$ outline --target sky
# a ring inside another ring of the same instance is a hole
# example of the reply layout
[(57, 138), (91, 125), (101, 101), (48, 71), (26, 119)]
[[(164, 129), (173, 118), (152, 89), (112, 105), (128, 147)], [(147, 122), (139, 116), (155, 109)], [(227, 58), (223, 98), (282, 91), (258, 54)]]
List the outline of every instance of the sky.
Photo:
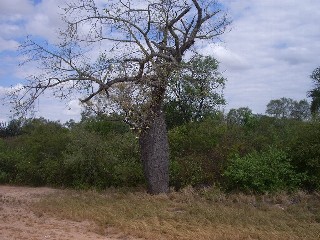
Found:
[[(227, 79), (226, 87), (224, 92), (227, 102), (226, 111), (232, 108), (249, 107), (255, 113), (265, 113), (267, 103), (271, 100), (286, 97), (298, 100), (305, 99), (307, 91), (312, 88), (312, 82), (309, 76), (316, 67), (320, 66), (320, 10), (320, 0), (315, 0), (221, 0), (228, 12), (229, 18), (233, 19), (230, 28), (220, 39), (220, 43), (210, 43), (202, 46), (199, 50), (201, 54), (214, 56), (220, 63), (220, 70)], [(64, 27), (59, 8), (66, 0), (0, 0), (0, 122), (7, 121), (11, 118), (10, 105), (3, 97), (10, 87), (19, 85), (28, 75), (37, 71), (36, 66), (28, 67), (22, 67), (17, 64), (23, 60), (23, 56), (19, 55), (18, 50), (19, 46), (28, 35), (45, 39), (52, 43), (56, 42), (58, 38), (57, 30)], [(63, 102), (53, 98), (49, 93), (38, 99), (36, 106), (36, 116), (42, 116), (48, 119), (64, 121), (71, 119), (79, 120), (81, 109), (76, 98)]]

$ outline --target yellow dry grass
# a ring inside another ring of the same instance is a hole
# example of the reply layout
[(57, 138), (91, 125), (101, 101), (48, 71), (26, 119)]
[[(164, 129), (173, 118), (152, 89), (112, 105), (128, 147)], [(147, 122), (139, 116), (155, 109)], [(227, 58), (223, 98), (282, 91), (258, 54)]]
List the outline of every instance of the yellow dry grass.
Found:
[(290, 195), (284, 194), (256, 196), (250, 196), (242, 194), (233, 194), (227, 195), (214, 188), (195, 191), (190, 187), (177, 192), (172, 192), (166, 195), (151, 196), (142, 191), (134, 190), (109, 190), (104, 192), (86, 191), (62, 191), (57, 195), (50, 196), (33, 205), (33, 210), (38, 214), (50, 214), (62, 219), (70, 219), (78, 221), (88, 220), (95, 222), (97, 226), (95, 231), (104, 234), (106, 230), (114, 229), (129, 235), (147, 239), (261, 239), (320, 239), (320, 198), (318, 194), (309, 195), (301, 192)]

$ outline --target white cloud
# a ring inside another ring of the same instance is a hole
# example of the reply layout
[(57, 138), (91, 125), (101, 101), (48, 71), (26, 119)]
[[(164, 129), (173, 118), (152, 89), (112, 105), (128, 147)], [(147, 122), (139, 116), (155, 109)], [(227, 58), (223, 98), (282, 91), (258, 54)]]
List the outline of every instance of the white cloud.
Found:
[(231, 58), (240, 63), (244, 58), (247, 68), (242, 68), (225, 60), (226, 56), (224, 52), (217, 52), (215, 56), (220, 60), (222, 69), (227, 69), (225, 74), (228, 79), (225, 93), (229, 104), (228, 108), (234, 107), (247, 106), (251, 107), (255, 112), (264, 113), (266, 104), (272, 99), (283, 97), (290, 97), (296, 99), (301, 99), (306, 98), (306, 93), (311, 87), (309, 76), (314, 68), (320, 65), (318, 56), (320, 51), (320, 34), (318, 24), (320, 21), (320, 13), (316, 9), (320, 9), (320, 2), (316, 0), (297, 1), (287, 0), (280, 1), (276, 0), (260, 1), (249, 0), (244, 1), (228, 0), (228, 6), (230, 11), (230, 15), (234, 17), (234, 20), (231, 31), (223, 36), (226, 47), (233, 56)]
[(64, 23), (62, 20), (62, 15), (63, 11), (62, 8), (66, 1), (60, 0), (43, 0), (42, 2), (34, 7), (34, 12), (28, 19), (25, 28), (28, 34), (40, 36), (46, 39), (50, 42), (53, 43), (57, 41), (59, 36), (59, 30), (64, 27)]
[(15, 24), (11, 23), (3, 23), (1, 24), (0, 25), (0, 36), (2, 36), (4, 38), (13, 38), (19, 36), (21, 33), (21, 27)]
[(80, 101), (75, 99), (70, 101), (69, 101), (67, 105), (67, 107), (68, 108), (64, 109), (63, 113), (68, 116), (70, 117), (74, 117), (78, 118), (82, 110), (82, 108), (80, 104)]
[[(81, 107), (78, 99), (74, 99), (69, 101), (62, 101), (57, 98), (53, 97), (51, 93), (47, 93), (39, 98), (35, 103), (34, 114), (35, 117), (43, 117), (51, 120), (65, 122), (71, 119), (78, 121), (80, 120)], [(23, 86), (22, 84), (17, 84), (12, 87), (6, 87), (0, 86), (0, 97), (1, 101), (0, 122), (8, 122), (13, 115), (11, 111), (13, 106), (10, 104), (10, 100), (5, 96), (13, 91), (20, 90)]]
[(42, 116), (43, 117), (51, 120), (65, 122), (71, 119), (76, 120), (74, 121), (79, 121), (80, 119), (81, 108), (80, 107), (77, 100), (72, 100), (68, 102), (64, 101), (62, 101), (49, 95), (43, 95), (43, 96), (39, 98), (35, 105), (35, 116), (38, 117)]
[(211, 55), (215, 57), (217, 59), (219, 59), (220, 63), (227, 69), (235, 69), (239, 70), (248, 68), (249, 66), (247, 61), (244, 56), (241, 56), (236, 53), (229, 50), (223, 46), (214, 44), (209, 44), (199, 52), (203, 55)]
[(23, 86), (20, 82), (19, 84), (17, 84), (11, 87), (6, 87), (0, 86), (0, 98), (4, 99), (2, 98), (4, 97), (8, 94), (9, 94), (18, 90), (20, 90), (24, 87)]
[(11, 107), (9, 102), (5, 97), (8, 92), (10, 89), (6, 87), (0, 86), (0, 110), (1, 108), (0, 115), (0, 122), (5, 122), (9, 121), (9, 120), (11, 116), (12, 115), (10, 111)]
[(6, 92), (6, 88), (1, 86), (0, 87), (0, 98), (2, 95), (3, 97)]
[(6, 40), (2, 38), (1, 37), (0, 35), (0, 54), (3, 51), (14, 51), (18, 49), (19, 45), (19, 43), (17, 41), (13, 40)]
[(0, 3), (0, 20), (4, 20), (5, 19), (11, 21), (13, 21), (21, 19), (27, 14), (31, 14), (33, 9), (32, 2), (33, 1), (25, 0), (1, 0)]
[[(17, 65), (13, 74), (16, 77), (20, 79), (25, 79), (29, 77), (29, 76), (36, 75), (42, 73), (42, 71), (37, 67), (35, 63), (27, 63), (27, 64), (19, 66)], [(22, 60), (20, 59), (17, 61), (22, 62)]]

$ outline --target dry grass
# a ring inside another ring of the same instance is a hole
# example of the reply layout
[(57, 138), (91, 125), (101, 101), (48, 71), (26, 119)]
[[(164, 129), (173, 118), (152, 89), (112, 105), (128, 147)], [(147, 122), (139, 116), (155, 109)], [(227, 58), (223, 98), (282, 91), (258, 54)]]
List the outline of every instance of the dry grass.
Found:
[(63, 191), (57, 195), (47, 197), (32, 207), (36, 213), (50, 214), (63, 219), (70, 219), (78, 221), (88, 220), (95, 222), (97, 226), (96, 231), (102, 234), (108, 229), (115, 229), (129, 235), (149, 239), (269, 239), (320, 239), (320, 198), (318, 194), (310, 195), (301, 192), (291, 195), (284, 194), (257, 196), (251, 196), (240, 194), (225, 195), (215, 188), (196, 191), (190, 187), (178, 192), (173, 192), (167, 195), (151, 196), (141, 191), (109, 190), (103, 193), (99, 193), (92, 191), (83, 192), (75, 191)]

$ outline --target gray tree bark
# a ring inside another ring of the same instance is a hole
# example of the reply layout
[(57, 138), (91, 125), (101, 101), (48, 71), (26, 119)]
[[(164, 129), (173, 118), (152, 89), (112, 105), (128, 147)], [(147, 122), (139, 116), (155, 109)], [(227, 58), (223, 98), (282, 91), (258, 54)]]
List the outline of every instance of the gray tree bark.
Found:
[(169, 148), (166, 125), (165, 120), (165, 115), (161, 109), (159, 109), (154, 112), (153, 117), (149, 124), (149, 127), (144, 130), (141, 134), (139, 140), (144, 173), (145, 177), (147, 181), (147, 185), (148, 193), (152, 194), (167, 193), (169, 190)]

